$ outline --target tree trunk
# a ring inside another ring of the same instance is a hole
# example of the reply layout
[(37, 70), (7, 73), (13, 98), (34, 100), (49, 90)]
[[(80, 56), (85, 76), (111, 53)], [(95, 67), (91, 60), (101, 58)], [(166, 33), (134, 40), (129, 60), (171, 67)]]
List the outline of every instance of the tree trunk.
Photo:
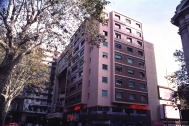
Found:
[(12, 61), (15, 54), (11, 53), (9, 54), (7, 54), (6, 59), (5, 57), (3, 61), (0, 65), (0, 94), (2, 94), (3, 90), (4, 87), (11, 72), (14, 66), (12, 65), (13, 61)]
[(6, 67), (0, 67), (0, 94), (2, 94), (4, 87), (11, 72), (11, 66), (9, 69), (9, 66), (4, 66)]
[(9, 101), (2, 98), (0, 100), (1, 104), (0, 105), (0, 126), (2, 126), (5, 120), (6, 115), (8, 110), (10, 106), (11, 100), (9, 100)]

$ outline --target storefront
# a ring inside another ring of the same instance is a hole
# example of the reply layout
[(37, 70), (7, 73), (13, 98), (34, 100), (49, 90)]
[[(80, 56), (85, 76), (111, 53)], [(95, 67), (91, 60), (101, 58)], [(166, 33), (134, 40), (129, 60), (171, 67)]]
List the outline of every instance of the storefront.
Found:
[(147, 106), (141, 105), (128, 105), (128, 106), (124, 108), (122, 107), (118, 107), (96, 106), (88, 108), (86, 108), (81, 105), (80, 107), (78, 106), (76, 106), (74, 107), (72, 112), (67, 113), (66, 112), (64, 116), (66, 120), (66, 126), (110, 126), (150, 126), (151, 124), (150, 112), (151, 111), (147, 110)]

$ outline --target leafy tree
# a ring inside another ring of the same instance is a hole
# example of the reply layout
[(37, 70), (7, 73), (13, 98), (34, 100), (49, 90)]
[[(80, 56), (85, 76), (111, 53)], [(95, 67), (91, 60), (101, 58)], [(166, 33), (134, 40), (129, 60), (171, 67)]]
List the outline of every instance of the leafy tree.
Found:
[[(0, 45), (3, 50), (2, 55), (3, 53), (2, 60), (0, 66), (0, 94), (3, 94), (7, 84), (13, 73), (15, 67), (18, 67), (19, 62), (21, 62), (23, 58), (30, 54), (34, 49), (41, 45), (46, 44), (52, 44), (56, 46), (62, 46), (63, 49), (67, 42), (67, 41), (75, 31), (82, 23), (87, 24), (83, 32), (87, 34), (88, 40), (89, 43), (98, 47), (100, 42), (104, 40), (104, 36), (99, 34), (99, 31), (96, 27), (93, 22), (99, 21), (104, 24), (106, 21), (104, 17), (103, 7), (109, 3), (108, 1), (104, 0), (27, 0), (9, 0), (7, 4), (1, 5), (0, 10)], [(5, 99), (4, 95), (0, 95)]]
[(178, 91), (175, 91), (173, 94), (173, 101), (176, 105), (177, 103), (177, 102), (180, 98), (181, 105), (184, 106), (189, 105), (189, 80), (187, 71), (184, 59), (184, 55), (183, 51), (179, 50), (176, 50), (174, 54), (173, 52), (174, 57), (176, 58), (176, 62), (179, 62), (180, 69), (176, 71), (170, 75), (166, 76), (166, 78), (169, 82), (171, 84), (175, 87), (175, 86), (178, 87)]
[(33, 52), (26, 56), (16, 65), (14, 67), (9, 77), (7, 82), (4, 87), (3, 91), (1, 94), (1, 115), (2, 123), (5, 118), (7, 112), (13, 99), (19, 95), (22, 92), (23, 88), (29, 88), (35, 91), (41, 90), (42, 89), (44, 85), (43, 84), (47, 83), (49, 79), (49, 70), (48, 66), (43, 63), (41, 59), (43, 56), (44, 58), (43, 50), (39, 48), (38, 48), (34, 50), (33, 51)]

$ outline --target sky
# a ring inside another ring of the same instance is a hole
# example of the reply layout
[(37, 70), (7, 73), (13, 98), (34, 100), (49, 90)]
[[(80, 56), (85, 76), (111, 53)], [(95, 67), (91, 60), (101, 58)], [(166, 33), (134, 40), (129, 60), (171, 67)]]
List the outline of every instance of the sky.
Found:
[(172, 71), (173, 73), (177, 68), (178, 70), (178, 63), (173, 62), (176, 60), (173, 57), (173, 52), (177, 49), (182, 49), (181, 41), (180, 36), (178, 33), (178, 27), (175, 26), (170, 23), (172, 17), (173, 17), (176, 10), (176, 6), (179, 4), (181, 0), (108, 0), (111, 2), (108, 6), (108, 8), (110, 8), (136, 20), (142, 23), (142, 25), (144, 40), (155, 44), (162, 45), (166, 49), (166, 53), (167, 65)]

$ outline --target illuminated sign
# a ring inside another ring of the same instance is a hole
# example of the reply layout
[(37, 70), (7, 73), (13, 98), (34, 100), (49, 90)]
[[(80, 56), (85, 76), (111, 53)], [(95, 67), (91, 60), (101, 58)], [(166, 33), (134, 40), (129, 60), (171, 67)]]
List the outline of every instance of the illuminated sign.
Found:
[(79, 119), (79, 113), (74, 113), (72, 114), (68, 114), (67, 117), (67, 121), (78, 121)]
[(147, 106), (139, 105), (130, 105), (130, 108), (135, 109), (147, 110)]
[(163, 119), (180, 119), (179, 110), (178, 108), (171, 105), (169, 105), (161, 104), (160, 107), (160, 118)]
[(74, 121), (74, 115), (73, 114), (69, 114), (68, 116), (67, 114), (67, 121)]
[(172, 98), (172, 94), (173, 90), (166, 88), (159, 87), (159, 95), (160, 99), (169, 100), (173, 99)]
[(74, 110), (80, 110), (81, 108), (81, 106), (76, 106), (75, 105)]
[(82, 105), (79, 105), (74, 107), (75, 112), (76, 110), (80, 110), (82, 108), (87, 108), (86, 104)]

